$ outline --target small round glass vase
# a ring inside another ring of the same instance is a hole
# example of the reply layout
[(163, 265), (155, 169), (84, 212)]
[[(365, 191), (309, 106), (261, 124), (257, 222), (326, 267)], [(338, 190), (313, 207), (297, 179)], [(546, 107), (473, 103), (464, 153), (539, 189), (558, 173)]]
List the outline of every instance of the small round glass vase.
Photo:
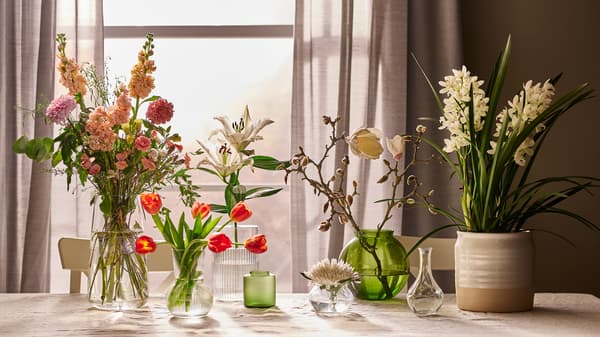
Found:
[(354, 300), (354, 296), (349, 287), (347, 282), (340, 286), (327, 289), (327, 288), (318, 284), (314, 285), (308, 295), (309, 301), (317, 314), (334, 315), (342, 314), (348, 311)]
[(418, 276), (408, 291), (406, 297), (409, 308), (418, 316), (427, 316), (436, 314), (442, 305), (443, 301), (443, 292), (436, 282), (432, 275), (431, 266), (431, 254), (432, 248), (427, 247), (425, 248), (418, 248), (420, 255), (420, 262)]
[(177, 250), (173, 250), (174, 258), (174, 271), (177, 277), (172, 287), (167, 296), (167, 308), (174, 317), (183, 318), (193, 318), (206, 316), (211, 309), (214, 301), (212, 291), (204, 282), (202, 272), (198, 267), (198, 260), (200, 255), (189, 265), (178, 265), (183, 251)]

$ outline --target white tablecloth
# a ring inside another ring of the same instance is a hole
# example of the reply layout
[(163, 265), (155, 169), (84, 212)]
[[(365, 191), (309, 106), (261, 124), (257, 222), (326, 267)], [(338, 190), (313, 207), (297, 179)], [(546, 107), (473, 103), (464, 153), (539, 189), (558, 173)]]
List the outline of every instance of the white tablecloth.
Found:
[(453, 295), (446, 295), (444, 305), (437, 316), (418, 318), (408, 308), (404, 300), (396, 299), (389, 301), (357, 301), (349, 313), (338, 317), (324, 317), (316, 315), (307, 301), (305, 294), (277, 294), (277, 307), (266, 309), (248, 309), (238, 302), (228, 303), (216, 302), (208, 317), (200, 319), (176, 319), (169, 316), (162, 298), (152, 298), (145, 309), (134, 312), (117, 313), (100, 311), (90, 308), (84, 295), (50, 294), (0, 294), (0, 336), (22, 337), (71, 336), (233, 336), (241, 337), (248, 336), (426, 336), (562, 336), (566, 337), (587, 336), (600, 336), (600, 298), (585, 294), (562, 294), (540, 293), (535, 296), (535, 309), (529, 312), (505, 314), (477, 313), (458, 310)]

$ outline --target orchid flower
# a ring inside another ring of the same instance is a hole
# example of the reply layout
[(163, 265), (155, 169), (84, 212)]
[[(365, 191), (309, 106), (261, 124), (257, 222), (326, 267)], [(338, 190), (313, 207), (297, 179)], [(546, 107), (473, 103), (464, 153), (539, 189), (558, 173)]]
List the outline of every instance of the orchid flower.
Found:
[(274, 122), (269, 119), (260, 119), (256, 122), (252, 122), (249, 112), (248, 106), (245, 106), (243, 116), (239, 122), (231, 122), (227, 116), (219, 116), (214, 118), (223, 125), (223, 128), (211, 132), (209, 139), (218, 134), (221, 134), (224, 138), (223, 142), (227, 142), (239, 153), (245, 153), (249, 144), (255, 141), (264, 139), (258, 133), (265, 127)]

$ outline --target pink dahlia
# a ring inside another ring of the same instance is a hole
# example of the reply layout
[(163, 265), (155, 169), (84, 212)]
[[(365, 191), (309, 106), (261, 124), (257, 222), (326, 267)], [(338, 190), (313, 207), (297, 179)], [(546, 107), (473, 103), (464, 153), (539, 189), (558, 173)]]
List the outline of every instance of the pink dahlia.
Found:
[(173, 104), (162, 98), (155, 101), (150, 104), (146, 113), (146, 117), (154, 124), (161, 124), (170, 121), (173, 115)]
[(72, 96), (68, 95), (61, 95), (53, 100), (49, 105), (46, 110), (46, 115), (48, 119), (57, 124), (63, 124), (67, 119), (70, 113), (76, 108), (76, 104), (75, 100)]

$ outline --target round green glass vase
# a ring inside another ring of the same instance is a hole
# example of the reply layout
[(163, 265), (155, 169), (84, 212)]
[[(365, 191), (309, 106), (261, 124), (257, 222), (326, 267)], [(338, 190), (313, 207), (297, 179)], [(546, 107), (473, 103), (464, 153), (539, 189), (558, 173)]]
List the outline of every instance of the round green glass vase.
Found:
[(395, 297), (406, 284), (408, 277), (409, 267), (406, 258), (406, 251), (400, 242), (394, 236), (392, 230), (381, 230), (377, 237), (377, 230), (364, 229), (360, 232), (369, 246), (375, 244), (375, 253), (380, 263), (381, 268), (379, 270), (377, 262), (373, 254), (364, 248), (357, 237), (354, 238), (345, 246), (340, 254), (340, 259), (351, 265), (360, 276), (360, 282), (354, 282), (349, 286), (355, 296), (361, 299), (372, 300), (383, 300)]

